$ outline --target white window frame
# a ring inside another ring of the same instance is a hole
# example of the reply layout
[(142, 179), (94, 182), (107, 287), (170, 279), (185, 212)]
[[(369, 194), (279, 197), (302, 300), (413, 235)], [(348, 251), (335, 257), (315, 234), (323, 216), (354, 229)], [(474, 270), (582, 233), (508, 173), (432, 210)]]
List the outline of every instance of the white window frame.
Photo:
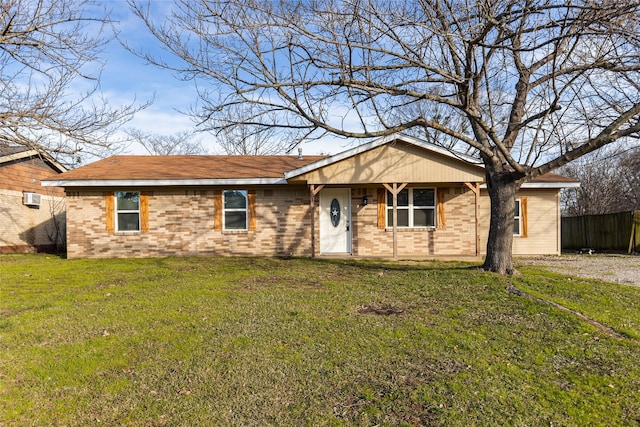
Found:
[[(231, 190), (222, 190), (222, 213), (223, 231), (247, 231), (249, 226), (249, 205), (248, 190), (238, 189)], [(225, 205), (226, 193), (231, 191), (239, 192), (243, 192), (245, 197), (245, 208), (226, 208)], [(226, 223), (226, 216), (227, 212), (244, 212), (245, 216), (245, 228), (227, 228)]]
[[(408, 226), (398, 225), (398, 228), (410, 228), (431, 229), (437, 227), (437, 189), (433, 187), (410, 187), (402, 190), (408, 190), (408, 206), (396, 206), (397, 211), (404, 210), (408, 210)], [(414, 199), (413, 194), (414, 189), (417, 190), (432, 190), (434, 194), (433, 196), (434, 204), (431, 206), (416, 206), (412, 203)], [(429, 225), (423, 226), (424, 225), (414, 226), (414, 209), (432, 209), (434, 214), (433, 216), (434, 220), (433, 225)], [(393, 213), (393, 204), (387, 202), (385, 222), (387, 228), (393, 227), (388, 223), (390, 216), (390, 212)], [(391, 194), (387, 189), (386, 195), (387, 201)]]
[(516, 198), (515, 200), (514, 219), (514, 227), (515, 225), (515, 221), (519, 222), (518, 223), (518, 233), (514, 228), (514, 232), (513, 235), (518, 237), (523, 235), (522, 234), (522, 201), (520, 198)]
[[(141, 197), (141, 192), (137, 191), (118, 191), (114, 193), (114, 213), (115, 229), (117, 232), (132, 233), (139, 233), (141, 230), (141, 217), (140, 213)], [(138, 210), (122, 210), (118, 208), (118, 193), (138, 193)], [(120, 227), (119, 214), (138, 214), (138, 230), (121, 230)]]

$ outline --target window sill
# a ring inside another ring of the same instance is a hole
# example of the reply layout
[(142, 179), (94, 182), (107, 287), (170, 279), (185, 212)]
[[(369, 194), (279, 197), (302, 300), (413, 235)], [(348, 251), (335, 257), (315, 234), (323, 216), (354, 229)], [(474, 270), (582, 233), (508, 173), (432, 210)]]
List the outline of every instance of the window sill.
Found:
[(140, 235), (143, 233), (140, 231), (115, 231), (113, 234), (117, 236), (131, 236)]
[(222, 230), (222, 234), (225, 235), (244, 234), (248, 234), (249, 232), (249, 230)]
[[(436, 231), (437, 227), (397, 227), (397, 231), (400, 232), (431, 232)], [(387, 227), (386, 229), (385, 227), (385, 232), (393, 232), (393, 227)]]

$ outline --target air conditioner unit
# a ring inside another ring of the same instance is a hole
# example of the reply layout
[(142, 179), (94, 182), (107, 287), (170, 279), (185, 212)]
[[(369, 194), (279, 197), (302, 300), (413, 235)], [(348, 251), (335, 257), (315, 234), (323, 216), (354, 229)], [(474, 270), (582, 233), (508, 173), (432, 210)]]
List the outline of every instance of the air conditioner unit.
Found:
[(23, 194), (23, 204), (29, 206), (40, 206), (41, 202), (41, 195), (34, 193), (30, 192), (26, 192), (24, 193)]

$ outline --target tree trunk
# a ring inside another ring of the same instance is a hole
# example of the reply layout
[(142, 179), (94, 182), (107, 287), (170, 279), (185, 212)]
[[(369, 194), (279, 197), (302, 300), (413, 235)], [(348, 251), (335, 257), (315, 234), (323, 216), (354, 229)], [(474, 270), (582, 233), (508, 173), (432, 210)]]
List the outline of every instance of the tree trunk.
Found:
[(491, 204), (491, 210), (490, 225), (487, 243), (486, 256), (482, 269), (502, 274), (515, 274), (512, 261), (513, 232), (514, 224), (515, 194), (518, 188), (512, 173), (506, 172), (491, 172), (487, 169), (487, 187)]

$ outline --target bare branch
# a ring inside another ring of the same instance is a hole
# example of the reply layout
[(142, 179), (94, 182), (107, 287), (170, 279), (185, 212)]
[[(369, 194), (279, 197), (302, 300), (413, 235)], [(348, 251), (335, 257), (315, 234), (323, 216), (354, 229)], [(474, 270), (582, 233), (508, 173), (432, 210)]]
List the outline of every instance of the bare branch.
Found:
[[(147, 105), (113, 107), (99, 95), (100, 69), (99, 55), (108, 41), (104, 29), (110, 22), (106, 12), (88, 0), (37, 0), (4, 0), (0, 12), (0, 116), (0, 137), (5, 143), (23, 145), (53, 154), (63, 163), (71, 164), (79, 154), (103, 155), (116, 149), (120, 142), (114, 135), (118, 126), (131, 118), (133, 113)], [(89, 82), (89, 88), (82, 93), (77, 92), (78, 82)]]
[(154, 155), (185, 155), (206, 154), (207, 150), (202, 145), (200, 140), (193, 141), (193, 132), (182, 131), (172, 135), (160, 135), (151, 133), (147, 133), (141, 130), (132, 128), (125, 131), (132, 139), (146, 149), (149, 154)]

